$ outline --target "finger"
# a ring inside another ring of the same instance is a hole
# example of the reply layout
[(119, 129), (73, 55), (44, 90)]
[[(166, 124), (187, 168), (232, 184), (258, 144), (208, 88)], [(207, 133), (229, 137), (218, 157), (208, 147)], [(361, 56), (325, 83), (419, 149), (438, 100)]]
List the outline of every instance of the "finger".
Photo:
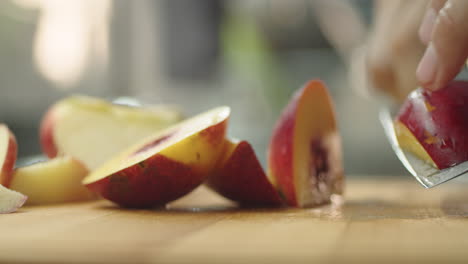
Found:
[(395, 75), (392, 63), (392, 48), (388, 41), (389, 37), (391, 39), (395, 32), (395, 27), (392, 27), (395, 15), (396, 17), (404, 0), (386, 1), (388, 0), (376, 1), (376, 7), (374, 10), (374, 23), (365, 60), (368, 79), (369, 82), (375, 90), (388, 94), (393, 95), (396, 86), (395, 79)]
[(404, 8), (406, 15), (402, 14), (398, 16), (398, 24), (394, 25), (398, 27), (396, 30), (397, 37), (390, 41), (392, 52), (392, 59), (393, 69), (395, 73), (396, 83), (395, 89), (398, 93), (399, 98), (404, 100), (409, 93), (417, 87), (418, 82), (414, 73), (421, 58), (424, 52), (425, 47), (419, 40), (417, 34), (420, 22), (424, 14), (428, 1), (423, 0), (419, 1), (412, 0), (407, 2), (408, 3)]
[(423, 87), (432, 90), (437, 90), (444, 86), (458, 74), (468, 55), (468, 1), (464, 0), (448, 0), (440, 10), (434, 25), (432, 36), (428, 46), (418, 66), (416, 74), (419, 82)]
[(438, 12), (440, 11), (447, 1), (448, 0), (432, 0), (429, 4), (421, 24), (418, 31), (420, 40), (425, 44), (427, 45), (430, 41), (433, 30), (434, 25), (437, 17)]
[(366, 60), (366, 64), (367, 74), (370, 83), (372, 84), (373, 88), (388, 95), (394, 95), (396, 85), (395, 80), (395, 74), (391, 65), (388, 60), (386, 60), (381, 57), (367, 56)]

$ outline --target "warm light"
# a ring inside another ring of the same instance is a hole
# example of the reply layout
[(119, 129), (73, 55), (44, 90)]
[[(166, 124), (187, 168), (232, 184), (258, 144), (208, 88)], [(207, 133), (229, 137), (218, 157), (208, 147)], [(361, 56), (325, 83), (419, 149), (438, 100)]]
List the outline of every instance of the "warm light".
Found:
[(108, 51), (108, 23), (110, 18), (111, 0), (105, 0), (96, 1), (90, 0), (14, 0), (15, 4), (24, 8), (38, 8), (40, 12), (37, 29), (33, 46), (34, 61), (40, 73), (47, 79), (55, 83), (57, 87), (65, 89), (75, 84), (81, 79), (89, 64), (92, 57), (93, 64), (98, 63), (100, 66), (107, 65)]
[(90, 33), (83, 16), (83, 2), (73, 1), (48, 0), (43, 2), (43, 12), (40, 18), (34, 44), (34, 58), (40, 72), (48, 79), (59, 85), (59, 87), (68, 87), (80, 79), (84, 71), (88, 58), (90, 37)]

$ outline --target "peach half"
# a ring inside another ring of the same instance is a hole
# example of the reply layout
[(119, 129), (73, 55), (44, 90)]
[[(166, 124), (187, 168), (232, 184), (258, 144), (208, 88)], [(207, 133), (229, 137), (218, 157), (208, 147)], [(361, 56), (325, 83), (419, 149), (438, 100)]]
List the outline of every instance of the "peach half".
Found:
[(217, 166), (214, 172), (206, 180), (205, 184), (219, 194), (244, 206), (280, 206), (284, 203), (275, 188), (267, 177), (251, 145), (246, 141), (240, 141), (232, 139), (226, 139), (226, 143), (224, 156)]
[(94, 171), (82, 181), (86, 186), (103, 197), (120, 205), (126, 207), (144, 208), (162, 206), (190, 192), (202, 183), (207, 175), (211, 173), (221, 156), (224, 149), (224, 142), (230, 111), (230, 107), (218, 107), (184, 121), (163, 131), (150, 136), (119, 154)]
[(467, 135), (468, 127), (468, 81), (453, 81), (444, 88), (436, 91), (428, 91), (421, 88), (417, 89), (410, 94), (402, 106), (395, 120), (395, 130), (399, 143), (402, 148), (411, 152), (424, 161), (439, 169), (443, 169), (468, 160), (468, 139)]
[(83, 162), (88, 169), (95, 169), (117, 153), (137, 142), (141, 139), (178, 122), (181, 120), (181, 114), (172, 107), (163, 105), (155, 106), (139, 107), (116, 104), (92, 97), (75, 95), (61, 100), (50, 107), (42, 119), (40, 130), (40, 141), (43, 151), (48, 157), (53, 158), (59, 155), (69, 155)]
[(333, 103), (324, 84), (320, 81), (313, 80), (308, 82), (305, 86), (296, 92), (282, 113), (274, 128), (268, 151), (268, 173), (273, 179), (278, 189), (285, 198), (290, 206), (301, 207), (310, 207), (330, 202), (337, 195), (343, 194), (344, 177), (341, 154), (341, 143), (336, 123)]
[(9, 187), (14, 167), (17, 157), (17, 148), (18, 148), (15, 136), (14, 135), (5, 124), (0, 124), (0, 184), (6, 187)]

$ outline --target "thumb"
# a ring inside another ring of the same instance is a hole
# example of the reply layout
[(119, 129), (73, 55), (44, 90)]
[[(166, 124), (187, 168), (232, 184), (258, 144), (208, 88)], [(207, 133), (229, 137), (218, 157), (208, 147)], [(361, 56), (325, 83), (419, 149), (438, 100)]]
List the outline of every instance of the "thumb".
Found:
[(432, 90), (436, 90), (442, 88), (458, 74), (468, 56), (468, 1), (464, 0), (448, 0), (438, 12), (432, 29), (432, 33), (426, 50), (418, 66), (416, 73), (419, 83), (425, 88)]

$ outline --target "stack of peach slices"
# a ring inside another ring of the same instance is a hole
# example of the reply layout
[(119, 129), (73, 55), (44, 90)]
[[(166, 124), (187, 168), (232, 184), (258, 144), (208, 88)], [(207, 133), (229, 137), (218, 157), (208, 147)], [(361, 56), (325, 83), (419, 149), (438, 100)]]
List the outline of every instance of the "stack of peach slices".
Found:
[(333, 104), (325, 86), (321, 81), (313, 80), (297, 91), (281, 115), (275, 127), (267, 153), (268, 169), (264, 171), (251, 145), (247, 141), (226, 137), (228, 122), (231, 112), (229, 107), (221, 106), (182, 121), (180, 113), (173, 108), (165, 106), (147, 106), (133, 107), (115, 104), (91, 97), (75, 96), (63, 99), (50, 107), (41, 124), (40, 137), (43, 149), (50, 160), (14, 169), (17, 150), (16, 140), (6, 125), (0, 125), (0, 192), (0, 212), (11, 212), (22, 206), (28, 196), (27, 204), (42, 204), (81, 201), (103, 197), (123, 207), (138, 208), (150, 208), (163, 206), (189, 193), (199, 186), (204, 184), (220, 195), (243, 206), (256, 207), (311, 207), (328, 203), (340, 197), (343, 193), (344, 179), (341, 157), (341, 144), (336, 122)]

